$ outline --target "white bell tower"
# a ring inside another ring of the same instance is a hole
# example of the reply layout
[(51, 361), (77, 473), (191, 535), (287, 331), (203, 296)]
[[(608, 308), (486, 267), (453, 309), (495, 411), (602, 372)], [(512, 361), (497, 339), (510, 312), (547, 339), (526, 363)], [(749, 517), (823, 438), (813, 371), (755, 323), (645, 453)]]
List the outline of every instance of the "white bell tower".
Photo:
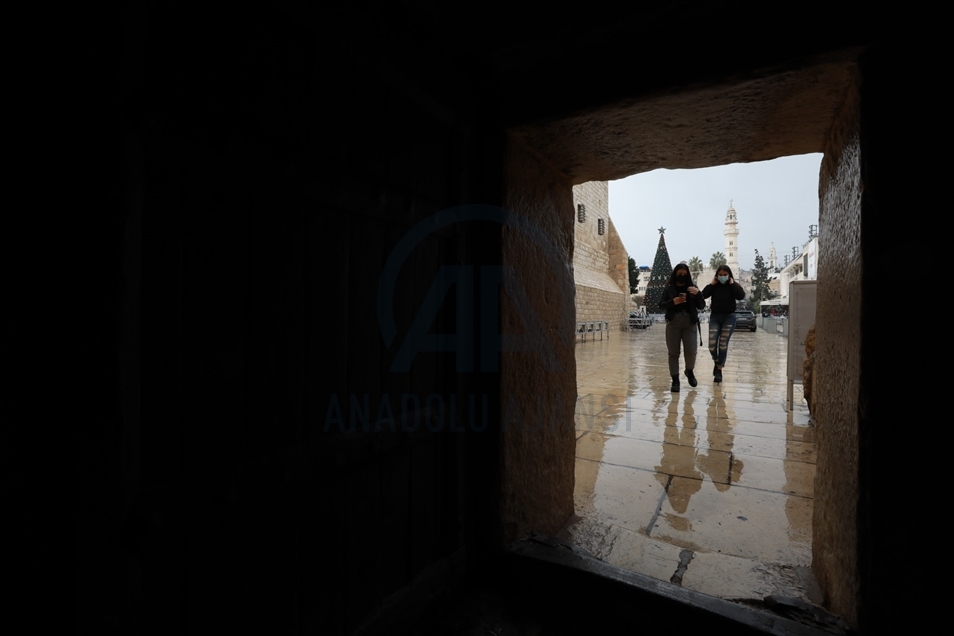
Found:
[(732, 206), (732, 200), (730, 200), (730, 204), (726, 214), (725, 227), (725, 253), (727, 265), (730, 267), (736, 280), (740, 280), (739, 253), (737, 218), (735, 209)]

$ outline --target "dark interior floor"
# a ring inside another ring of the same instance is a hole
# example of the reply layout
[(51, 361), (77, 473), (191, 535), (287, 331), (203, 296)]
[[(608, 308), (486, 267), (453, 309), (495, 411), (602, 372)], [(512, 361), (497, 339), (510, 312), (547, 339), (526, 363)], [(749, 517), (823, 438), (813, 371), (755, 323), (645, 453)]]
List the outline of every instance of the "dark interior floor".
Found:
[(548, 634), (633, 633), (685, 635), (693, 630), (713, 630), (717, 633), (748, 634), (851, 634), (844, 622), (818, 609), (793, 600), (768, 598), (762, 607), (750, 607), (685, 590), (673, 585), (612, 567), (574, 549), (546, 538), (522, 541), (481, 572), (469, 577), (467, 585), (448, 592), (404, 632), (411, 636), (536, 636)]

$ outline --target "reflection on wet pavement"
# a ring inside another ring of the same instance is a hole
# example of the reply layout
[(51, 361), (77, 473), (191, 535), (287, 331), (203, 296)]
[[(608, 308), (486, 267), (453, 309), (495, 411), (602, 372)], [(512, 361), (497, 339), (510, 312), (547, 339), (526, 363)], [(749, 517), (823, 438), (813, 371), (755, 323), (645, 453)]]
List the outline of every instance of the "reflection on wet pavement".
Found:
[(817, 588), (810, 570), (815, 436), (799, 385), (795, 386), (795, 411), (786, 412), (786, 339), (771, 332), (737, 332), (733, 335), (722, 384), (713, 383), (707, 352), (701, 348), (696, 374), (700, 384), (693, 390), (682, 377), (682, 392), (671, 394), (663, 325), (576, 345), (578, 396), (576, 412), (577, 448), (575, 502), (577, 516), (564, 530), (562, 536), (609, 563), (714, 596), (735, 599), (760, 599), (773, 593), (819, 603)]

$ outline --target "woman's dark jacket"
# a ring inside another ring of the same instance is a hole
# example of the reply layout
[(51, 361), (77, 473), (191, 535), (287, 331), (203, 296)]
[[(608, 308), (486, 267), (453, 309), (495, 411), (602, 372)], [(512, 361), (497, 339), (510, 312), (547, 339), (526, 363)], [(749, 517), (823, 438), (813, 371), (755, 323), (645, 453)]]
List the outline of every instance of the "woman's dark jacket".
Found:
[(711, 297), (710, 310), (711, 314), (727, 314), (736, 312), (736, 301), (744, 299), (745, 293), (742, 287), (736, 282), (729, 284), (709, 284), (702, 291), (701, 295), (705, 298)]
[[(670, 285), (664, 290), (659, 307), (665, 309), (665, 318), (667, 322), (671, 321), (677, 311), (686, 311), (690, 314), (691, 322), (694, 324), (698, 322), (698, 309), (705, 309), (705, 302), (702, 293), (692, 294), (687, 291), (689, 286), (695, 286), (691, 282), (684, 287), (678, 287), (674, 285)], [(682, 293), (686, 293), (686, 302), (678, 305), (674, 303), (673, 299)]]

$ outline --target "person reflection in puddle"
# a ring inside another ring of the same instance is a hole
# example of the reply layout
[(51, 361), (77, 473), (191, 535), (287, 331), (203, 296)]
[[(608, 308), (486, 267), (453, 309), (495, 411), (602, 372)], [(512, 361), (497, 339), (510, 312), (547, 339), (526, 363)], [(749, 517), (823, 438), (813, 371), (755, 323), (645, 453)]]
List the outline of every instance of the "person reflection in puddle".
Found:
[[(697, 396), (697, 391), (690, 391), (680, 410), (679, 400), (670, 400), (664, 430), (664, 441), (659, 465), (655, 466), (655, 477), (664, 488), (673, 513), (666, 513), (666, 519), (675, 527), (684, 531), (690, 520), (678, 516), (686, 513), (691, 497), (701, 490), (705, 476), (696, 466), (698, 450), (697, 427), (693, 404)], [(649, 527), (647, 532), (651, 532), (653, 528)]]

